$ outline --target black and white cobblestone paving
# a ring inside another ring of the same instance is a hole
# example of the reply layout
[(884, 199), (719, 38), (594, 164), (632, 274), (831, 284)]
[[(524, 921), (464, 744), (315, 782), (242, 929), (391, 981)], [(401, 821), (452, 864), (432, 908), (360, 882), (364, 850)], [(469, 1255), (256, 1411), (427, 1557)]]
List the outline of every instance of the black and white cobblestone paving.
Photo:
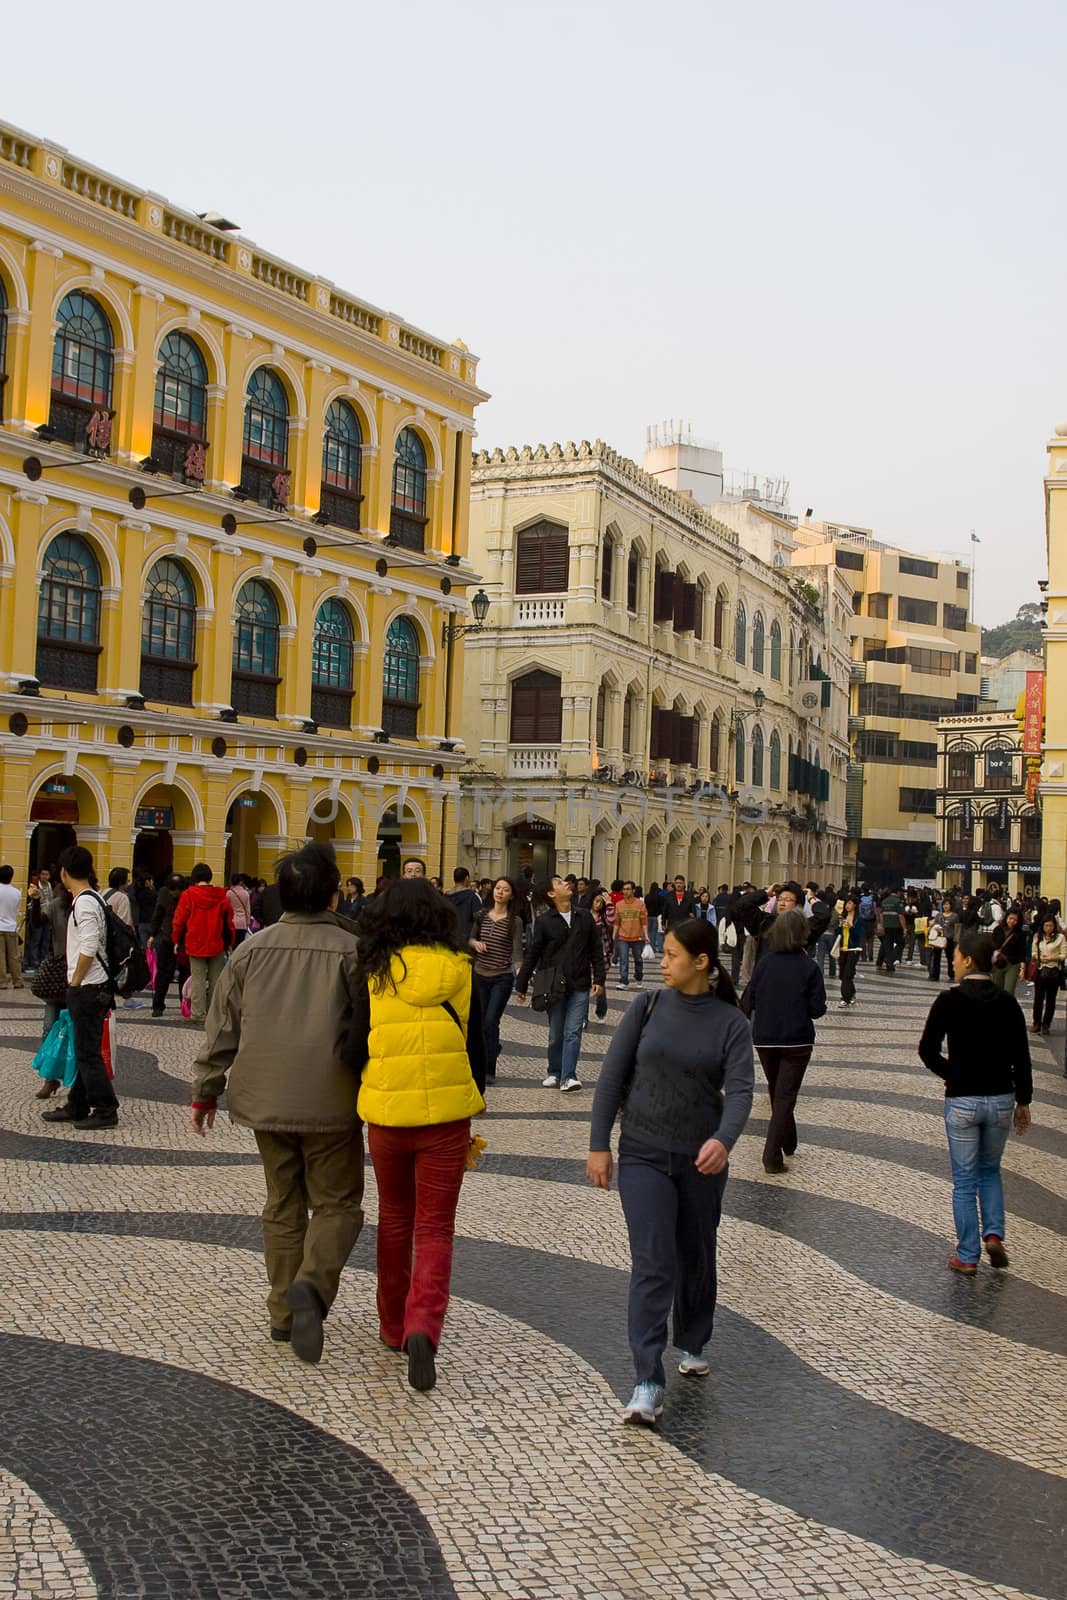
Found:
[(263, 1184), (251, 1135), (221, 1120), (209, 1142), (196, 1141), (183, 1117), (196, 1030), (134, 1009), (120, 1019), (121, 1126), (99, 1137), (41, 1123), (29, 1063), (40, 1033), (40, 1007), (26, 995), (0, 996), (3, 1301), (0, 1322), (0, 1600), (660, 1600), (987, 1600), (1067, 1600), (1067, 1104), (1062, 1032), (1035, 1044), (1035, 1130), (1005, 1153), (1011, 1272), (961, 1280), (944, 1267), (953, 1245), (940, 1086), (919, 1064), (914, 1047), (934, 989), (916, 968), (887, 979), (861, 970), (858, 1008), (825, 1018), (799, 1109), (801, 1146), (786, 1178), (765, 1176), (760, 1159), (766, 1107), (762, 1097), (732, 1161), (722, 1236), (720, 1309), (706, 1382), (672, 1378), (660, 1432), (624, 1430), (617, 1418), (631, 1375), (624, 1331), (628, 1256), (617, 1196), (590, 1191), (584, 1180), (588, 1106), (600, 1059), (629, 995), (611, 986), (609, 1018), (586, 1033), (581, 1096), (542, 1090), (544, 1020), (511, 1006), (505, 1023), (506, 1050), (482, 1126), (490, 1150), (460, 1199), (453, 1299), (432, 1394), (410, 1391), (402, 1362), (378, 1344), (374, 1311), (374, 1181), (368, 1166), (367, 1223), (331, 1316), (323, 1365), (310, 1369), (267, 1340), (258, 1216)]

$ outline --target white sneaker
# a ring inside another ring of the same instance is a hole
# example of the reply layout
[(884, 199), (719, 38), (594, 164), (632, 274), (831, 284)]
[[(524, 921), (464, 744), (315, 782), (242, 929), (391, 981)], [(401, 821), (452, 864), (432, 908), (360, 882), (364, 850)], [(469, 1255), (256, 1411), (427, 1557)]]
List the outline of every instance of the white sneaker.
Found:
[(582, 1089), (583, 1085), (576, 1076), (560, 1084), (560, 1092), (568, 1092)]
[(638, 1422), (650, 1427), (654, 1426), (663, 1411), (664, 1388), (651, 1383), (641, 1383), (636, 1385), (630, 1400), (623, 1409), (622, 1416), (624, 1422)]
[(555, 1088), (559, 1086), (559, 1079), (557, 1075), (548, 1074), (542, 1081), (542, 1087), (549, 1088)]
[(850, 1002), (842, 1000), (837, 1003), (836, 1009), (850, 1009)]
[(684, 1353), (679, 1363), (678, 1370), (681, 1375), (705, 1377), (710, 1371), (710, 1363), (700, 1354)]

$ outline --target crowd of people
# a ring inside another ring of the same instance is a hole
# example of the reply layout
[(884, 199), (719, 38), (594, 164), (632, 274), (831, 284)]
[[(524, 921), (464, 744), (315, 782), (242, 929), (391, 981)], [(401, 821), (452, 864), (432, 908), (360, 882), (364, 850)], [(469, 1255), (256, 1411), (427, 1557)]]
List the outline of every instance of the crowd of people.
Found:
[[(582, 1039), (591, 1017), (606, 1015), (608, 984), (641, 990), (615, 1026), (593, 1097), (587, 1178), (607, 1190), (616, 1167), (610, 1134), (621, 1121), (616, 1170), (632, 1256), (628, 1332), (637, 1381), (623, 1418), (653, 1426), (663, 1410), (668, 1317), (685, 1376), (705, 1376), (716, 1301), (716, 1237), (731, 1153), (752, 1112), (756, 1053), (771, 1109), (761, 1158), (766, 1175), (785, 1176), (799, 1146), (796, 1106), (827, 1003), (826, 978), (840, 983), (840, 1009), (857, 1005), (857, 968), (866, 965), (865, 1004), (903, 964), (957, 981), (934, 999), (918, 1050), (923, 1064), (943, 1079), (957, 1244), (949, 1268), (974, 1277), (983, 1248), (995, 1269), (1008, 1266), (1000, 1160), (1009, 1131), (1028, 1131), (1033, 1085), (1025, 1020), (1016, 997), (1021, 974), (1033, 985), (1033, 1031), (1048, 1034), (1067, 962), (1067, 940), (1057, 901), (1009, 899), (992, 887), (975, 895), (793, 882), (696, 890), (681, 874), (665, 885), (566, 877), (473, 879), (459, 866), (447, 891), (416, 859), (368, 893), (358, 878), (342, 880), (331, 848), (311, 842), (282, 859), (271, 884), (237, 874), (220, 886), (207, 862), (158, 884), (115, 867), (102, 894), (87, 849), (73, 845), (21, 895), (9, 867), (0, 867), (0, 987), (18, 987), (32, 974), (49, 1038), (66, 1013), (73, 1056), (66, 1101), (41, 1114), (82, 1131), (116, 1127), (120, 1108), (101, 1039), (119, 993), (122, 943), (152, 955), (152, 1016), (183, 991), (190, 1025), (204, 1032), (193, 1070), (191, 1128), (202, 1137), (212, 1128), (223, 1093), (230, 1119), (254, 1132), (268, 1191), (263, 1220), (271, 1338), (310, 1363), (322, 1358), (325, 1322), (362, 1223), (364, 1124), (379, 1197), (377, 1310), (382, 1343), (406, 1355), (411, 1386), (431, 1389), (448, 1301), (455, 1217), (463, 1176), (485, 1145), (472, 1131), (501, 1059), (501, 1021), (510, 999), (546, 1015), (546, 1089), (579, 1092)], [(46, 1076), (38, 1094), (50, 1098), (60, 1083)], [(649, 962), (663, 982), (646, 988)]]

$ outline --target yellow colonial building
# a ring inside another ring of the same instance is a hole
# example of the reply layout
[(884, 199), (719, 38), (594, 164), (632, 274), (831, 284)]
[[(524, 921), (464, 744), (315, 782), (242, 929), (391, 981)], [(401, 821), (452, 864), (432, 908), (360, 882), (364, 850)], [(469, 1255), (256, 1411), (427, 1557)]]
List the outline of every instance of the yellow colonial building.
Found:
[(1041, 892), (1067, 903), (1067, 422), (1060, 422), (1048, 444), (1048, 470), (1045, 482), (1047, 561), (1045, 655), (1045, 723), (1042, 767), (1039, 792), (1042, 816)]
[(101, 172), (54, 146), (0, 124), (0, 857), (23, 875), (76, 838), (92, 848), (101, 875), (115, 864), (187, 871), (197, 859), (267, 877), (278, 855), (311, 835), (335, 840), (342, 869), (371, 880), (410, 854), (434, 871), (455, 857), (460, 739), (456, 625), (466, 616), (468, 483), (477, 364), (464, 345), (444, 343), (260, 249), (245, 238)]

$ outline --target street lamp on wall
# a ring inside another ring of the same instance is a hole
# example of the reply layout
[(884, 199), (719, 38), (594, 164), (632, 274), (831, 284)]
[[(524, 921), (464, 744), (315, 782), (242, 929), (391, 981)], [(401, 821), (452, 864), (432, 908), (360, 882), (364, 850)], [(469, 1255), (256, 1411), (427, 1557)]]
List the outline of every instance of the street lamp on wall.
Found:
[(479, 589), (471, 600), (471, 609), (475, 622), (464, 624), (458, 623), (451, 619), (444, 621), (442, 629), (442, 644), (446, 646), (450, 644), (458, 637), (467, 633), (482, 631), (491, 603), (489, 598), (482, 589)]
[(744, 723), (747, 718), (753, 715), (759, 715), (762, 711), (767, 697), (761, 686), (754, 691), (753, 700), (753, 707), (746, 710), (740, 710), (736, 707), (732, 708), (731, 715), (731, 727), (735, 729)]

